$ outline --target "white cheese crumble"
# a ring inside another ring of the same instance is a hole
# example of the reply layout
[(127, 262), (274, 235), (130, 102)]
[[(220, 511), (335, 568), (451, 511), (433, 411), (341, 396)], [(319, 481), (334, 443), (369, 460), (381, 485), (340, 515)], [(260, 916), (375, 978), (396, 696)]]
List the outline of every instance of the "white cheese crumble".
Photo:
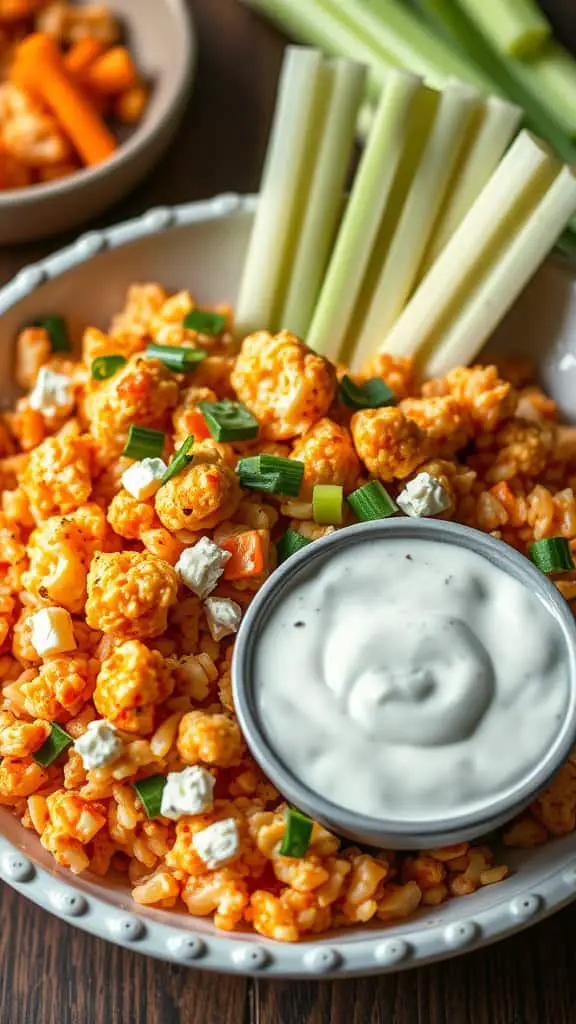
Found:
[(161, 815), (177, 821), (182, 816), (199, 814), (211, 809), (213, 805), (213, 791), (215, 783), (215, 778), (210, 772), (199, 766), (190, 766), (179, 772), (168, 773), (161, 800)]
[(30, 639), (33, 647), (40, 656), (49, 655), (74, 650), (76, 645), (71, 616), (67, 610), (59, 607), (43, 608), (31, 616), (29, 621), (31, 629)]
[(201, 831), (193, 835), (192, 842), (196, 851), (208, 868), (215, 869), (235, 857), (239, 851), (239, 838), (236, 820), (232, 817), (214, 823)]
[(122, 474), (121, 481), (124, 488), (133, 497), (138, 500), (144, 500), (153, 496), (160, 487), (162, 479), (168, 468), (164, 461), (159, 458), (144, 458), (143, 460), (136, 462)]
[(217, 584), (231, 555), (222, 549), (207, 537), (203, 537), (194, 546), (184, 550), (175, 566), (177, 572), (188, 587), (199, 597), (203, 599), (213, 591)]
[(39, 372), (35, 385), (28, 398), (29, 404), (32, 409), (45, 413), (52, 414), (66, 410), (71, 410), (74, 404), (74, 393), (72, 380), (67, 376), (42, 367)]
[(85, 733), (75, 741), (74, 748), (81, 756), (84, 767), (89, 770), (106, 766), (118, 759), (123, 749), (123, 744), (114, 725), (103, 719), (89, 722)]
[(451, 504), (450, 496), (442, 484), (437, 478), (426, 472), (422, 472), (409, 482), (396, 500), (401, 509), (408, 515), (414, 517), (430, 517), (447, 510)]
[(208, 626), (213, 640), (217, 642), (229, 635), (236, 633), (239, 627), (242, 616), (242, 608), (232, 599), (215, 597), (207, 599), (204, 604)]

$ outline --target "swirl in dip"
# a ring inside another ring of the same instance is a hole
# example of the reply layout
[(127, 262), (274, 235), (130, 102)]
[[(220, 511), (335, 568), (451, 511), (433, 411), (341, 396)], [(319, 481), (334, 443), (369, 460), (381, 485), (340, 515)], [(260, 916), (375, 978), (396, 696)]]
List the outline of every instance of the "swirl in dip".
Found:
[(260, 719), (269, 743), (298, 780), (336, 805), (375, 818), (427, 822), (478, 811), (517, 786), (533, 770), (555, 739), (569, 702), (569, 667), (562, 627), (538, 596), (483, 556), (455, 544), (425, 539), (376, 538), (333, 551), (298, 576), (295, 586), (269, 610), (256, 648), (254, 667)]

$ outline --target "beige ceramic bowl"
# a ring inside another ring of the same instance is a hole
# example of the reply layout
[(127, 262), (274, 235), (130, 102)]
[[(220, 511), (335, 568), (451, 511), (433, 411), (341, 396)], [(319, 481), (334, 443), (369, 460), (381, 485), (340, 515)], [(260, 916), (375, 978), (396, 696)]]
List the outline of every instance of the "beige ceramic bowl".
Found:
[(76, 227), (100, 213), (130, 191), (156, 164), (167, 147), (183, 114), (195, 66), (196, 44), (193, 28), (185, 0), (107, 0), (109, 6), (126, 27), (130, 47), (143, 74), (152, 84), (151, 98), (143, 119), (129, 138), (108, 161), (94, 168), (88, 168), (61, 180), (28, 188), (0, 192), (0, 244), (28, 241)]

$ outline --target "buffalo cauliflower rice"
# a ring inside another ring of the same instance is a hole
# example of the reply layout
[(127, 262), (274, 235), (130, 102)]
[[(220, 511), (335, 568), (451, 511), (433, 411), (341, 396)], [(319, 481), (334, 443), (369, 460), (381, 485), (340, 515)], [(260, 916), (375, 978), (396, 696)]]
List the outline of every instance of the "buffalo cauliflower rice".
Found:
[[(338, 527), (313, 522), (313, 487), (336, 483), (346, 494), (375, 478), (395, 497), (420, 473), (434, 478), (450, 506), (440, 515), (483, 530), (524, 552), (533, 541), (560, 535), (576, 550), (576, 429), (559, 424), (554, 403), (536, 386), (526, 365), (458, 367), (445, 378), (419, 385), (410, 359), (377, 356), (355, 382), (378, 376), (394, 391), (394, 404), (354, 411), (338, 398), (343, 368), (333, 366), (288, 332), (236, 339), (229, 309), (211, 311), (219, 328), (204, 334), (184, 323), (196, 306), (188, 292), (171, 295), (158, 284), (135, 284), (106, 332), (87, 326), (78, 362), (67, 352), (52, 352), (49, 326), (26, 327), (18, 337), (16, 377), (27, 393), (0, 419), (1, 551), (0, 620), (0, 798), (65, 869), (102, 876), (123, 874), (136, 902), (213, 918), (218, 929), (248, 928), (281, 942), (373, 920), (391, 923), (503, 879), (509, 871), (490, 846), (465, 844), (411, 854), (367, 851), (345, 844), (315, 823), (303, 857), (279, 854), (286, 827), (286, 806), (248, 752), (234, 713), (229, 676), (235, 629), (254, 593), (277, 565), (277, 543), (289, 528), (311, 542)], [(533, 805), (504, 831), (504, 844), (529, 847), (576, 828), (576, 754)], [(281, 496), (241, 486), (237, 461), (263, 453), (304, 464), (299, 495)], [(161, 432), (157, 456), (168, 468), (190, 434), (195, 442), (167, 483), (145, 477), (125, 451), (131, 426)], [(229, 398), (257, 421), (258, 436), (230, 442), (213, 436), (201, 406)], [(145, 353), (149, 343), (204, 350), (206, 356), (183, 374)], [(169, 775), (164, 797), (151, 817), (137, 784), (162, 785)], [(566, 573), (557, 584), (568, 602), (576, 602), (576, 574)], [(92, 361), (120, 356), (98, 380)], [(351, 508), (345, 507), (343, 526), (355, 521)]]

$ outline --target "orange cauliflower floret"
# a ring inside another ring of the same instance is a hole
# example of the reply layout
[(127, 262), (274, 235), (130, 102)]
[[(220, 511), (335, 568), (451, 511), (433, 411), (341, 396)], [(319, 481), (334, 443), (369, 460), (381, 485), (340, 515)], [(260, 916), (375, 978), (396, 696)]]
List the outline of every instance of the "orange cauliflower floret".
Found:
[[(218, 399), (216, 394), (211, 388), (192, 386), (181, 392), (180, 401), (172, 416), (175, 444), (180, 445), (192, 433), (198, 442), (204, 439), (198, 432), (198, 426), (202, 427), (203, 416), (198, 406), (200, 402), (214, 402)], [(209, 436), (208, 427), (203, 427), (202, 432), (205, 437)]]
[(316, 423), (309, 432), (296, 441), (290, 458), (304, 462), (304, 476), (300, 495), (303, 499), (310, 498), (315, 484), (334, 484), (343, 486), (346, 493), (354, 489), (357, 483), (361, 468), (348, 430), (327, 418), (323, 418)]
[(73, 614), (82, 611), (86, 597), (86, 581), (89, 564), (95, 550), (108, 549), (110, 536), (104, 512), (96, 505), (90, 503), (78, 509), (69, 517), (52, 517), (40, 525), (31, 535), (28, 548), (29, 568), (22, 576), (23, 586), (40, 601), (60, 604)]
[(244, 910), (250, 900), (246, 883), (236, 875), (233, 869), (224, 868), (206, 875), (188, 878), (181, 897), (191, 915), (203, 917), (214, 913), (214, 923), (217, 928), (231, 931), (242, 919)]
[(123, 489), (113, 499), (108, 508), (107, 519), (115, 533), (124, 538), (132, 540), (136, 540), (141, 536), (142, 532), (151, 528), (155, 518), (154, 508), (152, 504), (135, 498)]
[(400, 403), (400, 409), (407, 418), (418, 425), (424, 432), (438, 456), (448, 456), (464, 447), (471, 439), (474, 433), (473, 423), (467, 409), (451, 396), (441, 396), (427, 399), (409, 398)]
[(509, 382), (501, 379), (496, 366), (457, 367), (443, 379), (430, 380), (422, 386), (422, 397), (434, 397), (451, 394), (462, 406), (467, 407), (476, 427), (485, 432), (493, 431), (502, 421), (511, 417), (514, 413), (517, 402), (517, 395)]
[[(480, 468), (485, 464), (484, 480), (488, 483), (494, 483), (504, 480), (509, 480), (519, 475), (535, 479), (543, 472), (553, 455), (555, 444), (555, 428), (552, 424), (530, 422), (514, 419), (503, 426), (496, 436), (487, 439), (489, 448), (479, 447), (479, 455), (470, 459), (471, 464)], [(496, 454), (492, 447), (495, 442)]]
[(94, 837), (106, 823), (104, 808), (101, 804), (92, 803), (69, 791), (62, 789), (54, 792), (47, 797), (47, 805), (50, 816), (51, 822), (57, 832), (70, 837), (83, 844), (91, 842)]
[(15, 799), (29, 796), (48, 782), (48, 774), (42, 767), (32, 760), (27, 758), (22, 759), (10, 757), (4, 757), (0, 764), (0, 803), (9, 803)]
[(95, 686), (97, 663), (80, 654), (55, 656), (43, 663), (35, 677), (22, 683), (20, 689), (23, 699), (24, 708), (29, 715), (51, 721), (62, 720), (78, 713), (86, 701), (90, 699)]
[(158, 360), (136, 355), (130, 359), (124, 367), (92, 394), (86, 404), (86, 410), (92, 434), (109, 456), (118, 455), (125, 446), (131, 424), (162, 429), (167, 413), (176, 406), (178, 399), (178, 384), (172, 373)]
[(131, 284), (128, 289), (124, 306), (121, 312), (115, 315), (111, 323), (110, 334), (114, 337), (118, 337), (122, 339), (127, 335), (143, 339), (150, 336), (150, 325), (153, 318), (159, 311), (167, 298), (167, 294), (164, 288), (157, 283)]
[(234, 515), (241, 498), (241, 490), (236, 473), (220, 459), (218, 452), (212, 449), (201, 449), (187, 468), (173, 477), (156, 492), (155, 505), (159, 519), (166, 528), (173, 531), (184, 530), (191, 531), (209, 529)]
[(357, 453), (370, 472), (386, 482), (407, 477), (429, 456), (429, 449), (425, 433), (396, 407), (359, 410), (353, 417), (351, 423), (352, 434)]
[(175, 603), (178, 589), (178, 578), (176, 572), (167, 562), (147, 553), (125, 551), (111, 554), (100, 553), (96, 555), (91, 564), (87, 580), (88, 598), (86, 605), (86, 620), (89, 626), (107, 633), (116, 633), (123, 637), (157, 637), (166, 630), (168, 609)]
[(210, 713), (202, 711), (192, 711), (183, 716), (179, 726), (177, 745), (178, 752), (183, 761), (188, 764), (195, 764), (202, 762), (222, 768), (227, 768), (240, 763), (245, 747), (239, 727), (235, 721), (227, 715), (219, 713)]
[(112, 337), (93, 327), (87, 327), (83, 334), (81, 346), (83, 360), (89, 367), (95, 358), (111, 355), (121, 355), (127, 358), (135, 354), (143, 348), (143, 342), (138, 336), (128, 335)]
[(412, 357), (394, 356), (387, 353), (377, 353), (365, 362), (357, 378), (362, 382), (375, 377), (380, 377), (391, 389), (398, 399), (403, 399), (417, 393), (414, 359)]
[(328, 411), (336, 392), (336, 371), (327, 360), (308, 349), (304, 343), (286, 330), (274, 336), (264, 330), (247, 337), (244, 341), (231, 378), (232, 384), (240, 400), (250, 409), (261, 424), (262, 439), (288, 439), (303, 434)]
[(36, 520), (44, 520), (53, 515), (70, 513), (86, 502), (92, 490), (91, 469), (91, 444), (85, 437), (73, 436), (49, 437), (31, 452), (19, 480), (21, 486), (29, 500), (31, 510)]
[(26, 757), (38, 750), (47, 738), (51, 731), (48, 722), (38, 720), (31, 722), (18, 721), (11, 712), (0, 712), (0, 757)]
[(143, 735), (151, 733), (154, 727), (155, 705), (162, 703), (172, 693), (174, 686), (173, 665), (160, 652), (149, 649), (138, 640), (130, 640), (120, 645), (103, 663), (98, 676), (93, 698), (95, 707), (101, 715), (123, 730)]

